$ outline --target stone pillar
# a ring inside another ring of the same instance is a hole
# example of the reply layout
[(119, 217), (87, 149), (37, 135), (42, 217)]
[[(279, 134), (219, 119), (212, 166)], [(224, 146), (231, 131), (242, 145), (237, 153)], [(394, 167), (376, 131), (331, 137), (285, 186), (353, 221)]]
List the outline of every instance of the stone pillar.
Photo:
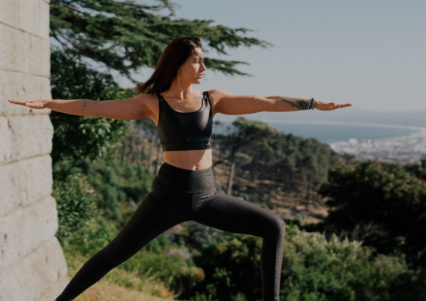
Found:
[(7, 99), (47, 99), (51, 98), (49, 77), (50, 73), (49, 18), (49, 0), (0, 0), (0, 7), (0, 301), (52, 301), (63, 288), (66, 283), (67, 268), (61, 248), (55, 236), (57, 229), (57, 214), (55, 200), (51, 197), (52, 187), (51, 153), (53, 130), (47, 110), (31, 110), (25, 107), (8, 104)]

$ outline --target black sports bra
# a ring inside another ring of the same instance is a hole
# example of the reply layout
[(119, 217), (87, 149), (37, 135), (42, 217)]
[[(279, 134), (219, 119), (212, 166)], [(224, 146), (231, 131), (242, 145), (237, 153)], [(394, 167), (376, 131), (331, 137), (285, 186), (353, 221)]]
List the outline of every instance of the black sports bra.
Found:
[(212, 109), (208, 93), (207, 91), (203, 92), (202, 104), (199, 110), (192, 112), (178, 112), (171, 108), (167, 102), (162, 96), (158, 94), (159, 100), (159, 111), (158, 130), (163, 149), (163, 151), (203, 150), (212, 148), (210, 139), (212, 134), (212, 128), (213, 122), (212, 113)]

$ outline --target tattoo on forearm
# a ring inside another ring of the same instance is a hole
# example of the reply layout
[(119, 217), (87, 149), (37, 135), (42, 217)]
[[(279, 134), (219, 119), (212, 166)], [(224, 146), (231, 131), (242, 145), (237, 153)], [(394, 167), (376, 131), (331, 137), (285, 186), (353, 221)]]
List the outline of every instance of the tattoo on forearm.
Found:
[(291, 100), (281, 99), (283, 98), (279, 99), (283, 102), (287, 103), (289, 105), (293, 108), (295, 108), (299, 110), (307, 110), (309, 106), (309, 101), (301, 100)]
[(84, 116), (84, 111), (86, 104), (86, 100), (83, 100), (82, 111), (82, 116)]

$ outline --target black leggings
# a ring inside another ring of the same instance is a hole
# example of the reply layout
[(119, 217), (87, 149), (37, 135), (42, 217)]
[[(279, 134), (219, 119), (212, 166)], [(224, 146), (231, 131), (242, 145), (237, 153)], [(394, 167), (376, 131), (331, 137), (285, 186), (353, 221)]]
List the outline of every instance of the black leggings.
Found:
[(261, 257), (262, 281), (264, 301), (279, 300), (279, 292), (285, 225), (282, 219), (266, 210), (248, 202), (216, 191), (212, 168), (199, 171), (192, 171), (180, 169), (165, 163), (161, 167), (152, 184), (152, 192), (146, 197), (130, 220), (113, 241), (89, 260), (78, 272), (70, 282), (61, 295), (56, 299), (57, 301), (72, 300), (104, 276), (109, 271), (131, 257), (149, 242), (166, 230), (182, 222), (191, 220), (206, 225), (230, 232), (255, 235), (263, 238)]

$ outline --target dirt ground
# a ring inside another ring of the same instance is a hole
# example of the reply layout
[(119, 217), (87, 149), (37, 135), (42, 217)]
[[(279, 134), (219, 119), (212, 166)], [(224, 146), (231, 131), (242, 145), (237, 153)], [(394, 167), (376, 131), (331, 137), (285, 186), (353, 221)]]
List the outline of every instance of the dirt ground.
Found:
[(114, 285), (100, 282), (96, 284), (83, 293), (80, 297), (76, 298), (76, 301), (160, 301), (173, 300), (171, 299), (164, 299), (152, 296), (139, 292), (128, 290), (122, 287)]

